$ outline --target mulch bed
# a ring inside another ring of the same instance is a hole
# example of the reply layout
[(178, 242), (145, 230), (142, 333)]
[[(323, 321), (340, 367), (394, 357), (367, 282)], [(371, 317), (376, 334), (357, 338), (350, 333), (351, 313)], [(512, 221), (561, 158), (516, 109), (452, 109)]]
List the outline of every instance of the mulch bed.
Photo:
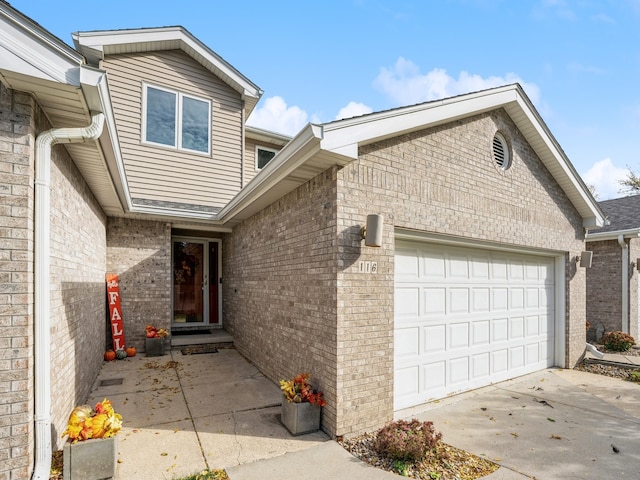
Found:
[(369, 433), (339, 442), (348, 451), (369, 465), (411, 478), (430, 480), (434, 479), (445, 480), (474, 480), (485, 476), (497, 470), (500, 466), (488, 460), (440, 442), (434, 451), (423, 461), (412, 463), (399, 462), (380, 456), (373, 450), (372, 445), (376, 434)]

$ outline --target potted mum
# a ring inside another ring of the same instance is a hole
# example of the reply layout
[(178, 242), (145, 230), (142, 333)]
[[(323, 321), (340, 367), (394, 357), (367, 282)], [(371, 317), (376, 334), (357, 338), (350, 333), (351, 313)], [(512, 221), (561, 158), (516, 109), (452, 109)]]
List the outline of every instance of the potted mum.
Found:
[(75, 407), (71, 413), (66, 429), (62, 436), (68, 435), (68, 441), (63, 448), (63, 473), (65, 480), (97, 480), (115, 477), (117, 453), (117, 448), (115, 436), (122, 426), (122, 416), (115, 412), (110, 401), (106, 398), (101, 402), (97, 403), (93, 409), (87, 405)]
[(284, 396), (282, 404), (281, 421), (292, 435), (297, 435), (317, 431), (320, 427), (321, 407), (325, 406), (326, 402), (322, 392), (313, 388), (309, 382), (310, 376), (309, 372), (303, 374), (299, 374), (290, 380), (280, 380), (280, 387)]

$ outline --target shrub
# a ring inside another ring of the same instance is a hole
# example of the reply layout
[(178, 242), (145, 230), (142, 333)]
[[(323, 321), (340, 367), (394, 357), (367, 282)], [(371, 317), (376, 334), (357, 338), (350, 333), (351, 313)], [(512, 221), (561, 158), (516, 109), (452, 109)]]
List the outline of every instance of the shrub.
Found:
[(394, 460), (411, 461), (419, 461), (425, 458), (429, 451), (433, 450), (442, 437), (441, 433), (435, 431), (432, 422), (422, 422), (413, 418), (410, 422), (402, 420), (395, 421), (388, 424), (378, 431), (373, 443), (373, 449), (380, 455), (388, 457)]
[(635, 343), (635, 339), (631, 336), (627, 334), (620, 331), (616, 331), (612, 332), (609, 332), (604, 335), (601, 340), (606, 349), (621, 352), (629, 350)]

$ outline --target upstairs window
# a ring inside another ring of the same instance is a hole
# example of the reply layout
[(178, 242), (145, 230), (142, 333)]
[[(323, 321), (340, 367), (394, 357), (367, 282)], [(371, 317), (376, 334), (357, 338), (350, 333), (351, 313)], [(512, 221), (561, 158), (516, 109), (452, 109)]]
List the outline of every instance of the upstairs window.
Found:
[(207, 100), (162, 88), (145, 85), (143, 103), (143, 142), (166, 146), (183, 150), (209, 154), (211, 142), (211, 103)]
[(267, 148), (258, 146), (256, 149), (256, 170), (260, 170), (266, 166), (276, 154), (277, 150)]

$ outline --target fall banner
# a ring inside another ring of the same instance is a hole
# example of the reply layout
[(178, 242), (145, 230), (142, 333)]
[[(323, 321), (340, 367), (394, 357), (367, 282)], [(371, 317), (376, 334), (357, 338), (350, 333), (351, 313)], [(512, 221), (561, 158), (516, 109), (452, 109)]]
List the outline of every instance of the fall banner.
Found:
[(111, 330), (113, 342), (113, 349), (117, 351), (125, 348), (125, 340), (123, 326), (123, 320), (121, 312), (121, 306), (118, 276), (117, 274), (112, 274), (106, 273), (107, 293), (107, 297), (109, 308), (111, 326)]

